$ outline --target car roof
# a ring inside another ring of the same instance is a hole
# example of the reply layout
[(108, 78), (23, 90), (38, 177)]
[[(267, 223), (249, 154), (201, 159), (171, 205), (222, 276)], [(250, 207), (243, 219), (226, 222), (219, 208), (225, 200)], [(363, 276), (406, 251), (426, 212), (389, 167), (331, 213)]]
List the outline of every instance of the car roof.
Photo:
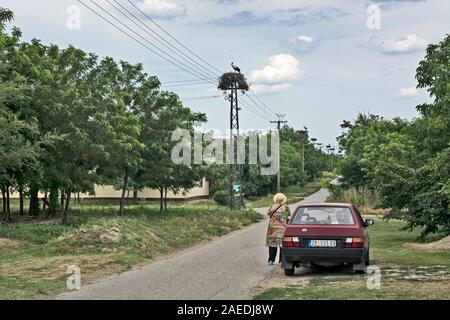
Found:
[(353, 207), (353, 204), (349, 203), (301, 203), (303, 204), (299, 204), (298, 207), (346, 207), (350, 208)]

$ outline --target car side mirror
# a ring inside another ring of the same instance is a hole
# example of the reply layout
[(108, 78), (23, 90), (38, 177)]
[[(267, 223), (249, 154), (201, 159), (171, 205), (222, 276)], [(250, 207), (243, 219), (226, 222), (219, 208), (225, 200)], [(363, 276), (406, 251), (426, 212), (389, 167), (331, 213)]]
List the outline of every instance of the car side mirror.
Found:
[(374, 225), (374, 220), (372, 219), (366, 219), (364, 223), (365, 228), (366, 227), (370, 227), (368, 226)]

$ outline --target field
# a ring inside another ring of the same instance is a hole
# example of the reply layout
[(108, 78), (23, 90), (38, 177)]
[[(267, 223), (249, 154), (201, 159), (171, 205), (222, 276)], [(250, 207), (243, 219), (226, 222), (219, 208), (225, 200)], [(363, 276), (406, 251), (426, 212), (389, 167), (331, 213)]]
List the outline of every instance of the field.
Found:
[[(369, 231), (371, 239), (371, 265), (379, 266), (381, 270), (381, 289), (367, 289), (367, 275), (353, 275), (344, 267), (323, 268), (315, 267), (297, 271), (296, 276), (289, 278), (285, 277), (277, 266), (269, 280), (258, 289), (255, 299), (394, 299), (450, 299), (450, 250), (429, 250), (413, 249), (404, 244), (416, 242), (421, 230), (415, 230), (414, 232), (398, 231), (405, 223), (393, 220), (388, 222), (377, 218), (375, 225), (370, 227)], [(427, 243), (436, 240), (440, 237), (436, 235), (427, 239)]]

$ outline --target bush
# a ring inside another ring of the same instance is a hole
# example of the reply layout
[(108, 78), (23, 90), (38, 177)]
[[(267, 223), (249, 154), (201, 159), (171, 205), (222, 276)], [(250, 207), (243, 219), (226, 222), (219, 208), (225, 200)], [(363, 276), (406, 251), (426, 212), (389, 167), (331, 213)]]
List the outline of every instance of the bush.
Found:
[(229, 198), (229, 193), (226, 191), (221, 190), (214, 193), (213, 198), (213, 199), (216, 203), (220, 205), (225, 206), (228, 204)]
[(375, 190), (370, 190), (372, 189), (365, 187), (344, 189), (341, 185), (329, 184), (327, 187), (330, 193), (330, 200), (335, 201), (355, 204), (362, 211), (366, 211), (366, 209), (375, 209), (379, 207), (381, 202), (379, 193)]

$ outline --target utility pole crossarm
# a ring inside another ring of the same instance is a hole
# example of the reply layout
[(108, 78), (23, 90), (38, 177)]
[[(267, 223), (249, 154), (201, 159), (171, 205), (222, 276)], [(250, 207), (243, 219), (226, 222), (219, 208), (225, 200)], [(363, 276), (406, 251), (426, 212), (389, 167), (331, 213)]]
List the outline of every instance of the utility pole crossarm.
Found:
[(280, 130), (281, 128), (281, 124), (285, 124), (289, 121), (283, 120), (286, 115), (287, 114), (281, 114), (277, 113), (276, 115), (278, 118), (278, 120), (270, 121), (271, 124), (277, 124), (277, 129)]

